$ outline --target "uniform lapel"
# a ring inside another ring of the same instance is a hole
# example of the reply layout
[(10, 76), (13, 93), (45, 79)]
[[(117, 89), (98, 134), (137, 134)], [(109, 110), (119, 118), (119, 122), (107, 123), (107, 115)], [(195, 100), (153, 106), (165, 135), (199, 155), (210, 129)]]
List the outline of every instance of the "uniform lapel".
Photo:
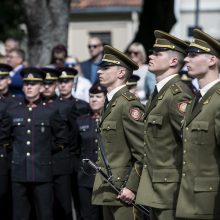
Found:
[(145, 118), (157, 104), (158, 100), (162, 100), (164, 95), (165, 95), (166, 90), (173, 84), (174, 84), (179, 81), (181, 80), (179, 75), (178, 75), (174, 77), (165, 84), (164, 86), (153, 99), (149, 101), (149, 103), (146, 108), (146, 109)]
[(186, 119), (186, 125), (187, 125), (201, 112), (203, 105), (204, 105), (208, 104), (211, 98), (211, 97), (220, 86), (220, 82), (219, 82), (216, 84), (211, 88), (207, 91), (207, 92), (202, 98), (199, 103), (195, 106), (194, 111), (193, 108), (195, 100), (195, 97), (194, 99), (189, 110), (190, 112), (191, 113), (187, 115), (189, 115)]
[(118, 97), (122, 95), (122, 94), (128, 90), (126, 86), (124, 87), (117, 92), (113, 97), (109, 103), (106, 109), (103, 113), (101, 118), (100, 125), (101, 125), (105, 118), (109, 115), (116, 104), (117, 100)]

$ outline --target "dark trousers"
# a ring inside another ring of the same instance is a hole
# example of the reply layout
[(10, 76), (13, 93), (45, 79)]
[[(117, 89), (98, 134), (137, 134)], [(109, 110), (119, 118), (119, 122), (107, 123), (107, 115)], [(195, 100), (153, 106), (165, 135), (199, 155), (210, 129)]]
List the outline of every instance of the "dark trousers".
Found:
[(0, 175), (0, 220), (8, 220), (10, 219), (11, 207), (12, 209), (11, 200), (11, 196), (9, 182), (9, 176), (7, 175)]
[(12, 182), (12, 189), (13, 211), (13, 220), (29, 220), (30, 217), (31, 207), (34, 207), (35, 209), (34, 213), (36, 213), (36, 219), (39, 220), (53, 220), (52, 207), (52, 183), (34, 183)]
[(100, 206), (93, 205), (91, 204), (92, 194), (92, 188), (83, 187), (79, 187), (80, 205), (80, 211), (81, 219), (84, 220), (101, 220), (103, 219), (102, 214), (102, 207)]
[(71, 184), (70, 175), (58, 175), (53, 177), (53, 193), (54, 197), (53, 206), (54, 216), (54, 220), (72, 220), (72, 215), (71, 196)]

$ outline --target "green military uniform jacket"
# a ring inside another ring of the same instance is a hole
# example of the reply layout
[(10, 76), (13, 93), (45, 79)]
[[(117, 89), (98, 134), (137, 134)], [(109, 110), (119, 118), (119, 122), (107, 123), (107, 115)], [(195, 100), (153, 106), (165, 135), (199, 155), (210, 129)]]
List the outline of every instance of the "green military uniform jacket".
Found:
[(202, 98), (192, 113), (193, 102), (187, 107), (187, 111), (183, 129), (183, 163), (181, 183), (178, 199), (176, 214), (177, 217), (181, 217), (195, 219), (220, 219), (220, 143), (220, 81), (207, 91), (207, 93)]
[[(104, 145), (108, 161), (110, 165), (113, 176), (113, 182), (119, 187), (124, 186), (135, 192), (136, 192), (138, 187), (142, 166), (141, 160), (143, 156), (143, 120), (144, 108), (134, 95), (128, 91), (127, 87), (123, 87), (114, 95), (101, 119), (100, 126), (102, 140)], [(123, 204), (115, 198), (118, 196), (110, 186), (99, 173), (96, 176), (93, 191), (93, 204), (121, 206)], [(102, 157), (99, 148), (99, 159), (97, 163), (105, 171), (106, 171)]]
[(176, 203), (180, 180), (182, 161), (182, 151), (181, 128), (181, 123), (183, 119), (186, 106), (191, 98), (192, 92), (185, 83), (181, 81), (179, 74), (166, 83), (153, 100), (149, 101), (146, 110), (144, 124), (145, 122), (144, 135), (144, 167), (142, 173), (137, 195), (136, 203), (162, 209), (172, 209), (175, 207)]

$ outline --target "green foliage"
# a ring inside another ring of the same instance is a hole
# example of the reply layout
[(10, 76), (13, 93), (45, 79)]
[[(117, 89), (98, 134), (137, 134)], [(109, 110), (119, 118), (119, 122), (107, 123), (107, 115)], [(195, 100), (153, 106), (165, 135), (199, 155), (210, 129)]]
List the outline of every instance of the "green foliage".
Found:
[(0, 25), (1, 29), (0, 34), (0, 41), (4, 41), (6, 38), (11, 37), (21, 40), (24, 35), (25, 34), (23, 30), (21, 30), (20, 25), (24, 23), (24, 14), (21, 0), (1, 0), (0, 3)]

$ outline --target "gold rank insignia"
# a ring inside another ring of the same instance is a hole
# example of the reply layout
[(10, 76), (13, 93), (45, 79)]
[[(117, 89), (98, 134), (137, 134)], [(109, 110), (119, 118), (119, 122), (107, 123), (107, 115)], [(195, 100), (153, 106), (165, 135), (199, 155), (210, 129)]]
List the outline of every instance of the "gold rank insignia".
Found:
[(131, 108), (129, 111), (130, 115), (133, 119), (137, 121), (142, 117), (143, 113), (139, 108)]
[(46, 79), (51, 78), (51, 77), (50, 73), (46, 73)]

